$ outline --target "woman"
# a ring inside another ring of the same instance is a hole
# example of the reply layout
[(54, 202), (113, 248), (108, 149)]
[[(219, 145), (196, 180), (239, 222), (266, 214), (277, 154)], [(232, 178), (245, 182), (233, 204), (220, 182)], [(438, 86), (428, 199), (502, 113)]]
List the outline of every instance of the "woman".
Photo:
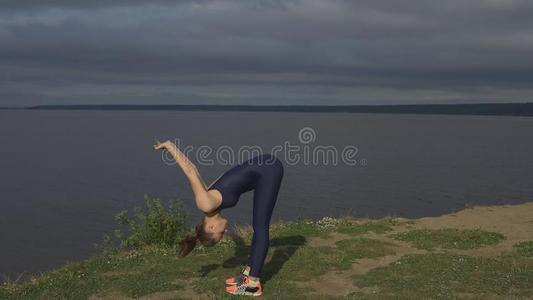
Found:
[(248, 261), (248, 265), (243, 272), (235, 277), (226, 280), (226, 291), (232, 294), (257, 296), (261, 295), (263, 290), (260, 280), (261, 272), (269, 246), (269, 228), (271, 217), (283, 176), (284, 170), (283, 165), (280, 160), (269, 154), (256, 156), (228, 170), (207, 188), (196, 167), (172, 142), (168, 141), (162, 143), (156, 140), (154, 149), (166, 149), (182, 169), (190, 182), (195, 198), (196, 205), (205, 215), (201, 222), (195, 227), (195, 235), (187, 237), (180, 242), (180, 255), (185, 256), (194, 249), (197, 239), (205, 246), (213, 246), (222, 238), (227, 229), (227, 220), (220, 215), (221, 209), (230, 208), (236, 205), (241, 194), (254, 190), (253, 201), (253, 232), (251, 251)]

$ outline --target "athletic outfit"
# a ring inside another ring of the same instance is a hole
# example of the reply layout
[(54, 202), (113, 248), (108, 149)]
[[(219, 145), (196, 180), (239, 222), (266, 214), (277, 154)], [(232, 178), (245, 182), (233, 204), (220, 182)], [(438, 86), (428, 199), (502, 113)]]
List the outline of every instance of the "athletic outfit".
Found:
[(252, 158), (228, 170), (211, 185), (208, 190), (215, 189), (219, 191), (222, 195), (222, 202), (216, 210), (217, 211), (235, 206), (238, 202), (240, 195), (249, 191), (254, 190), (253, 201), (253, 232), (251, 251), (248, 262), (250, 269), (249, 276), (259, 277), (264, 263), (269, 246), (269, 229), (272, 213), (276, 202), (284, 171), (283, 165), (279, 159), (272, 155), (268, 154), (263, 154)]

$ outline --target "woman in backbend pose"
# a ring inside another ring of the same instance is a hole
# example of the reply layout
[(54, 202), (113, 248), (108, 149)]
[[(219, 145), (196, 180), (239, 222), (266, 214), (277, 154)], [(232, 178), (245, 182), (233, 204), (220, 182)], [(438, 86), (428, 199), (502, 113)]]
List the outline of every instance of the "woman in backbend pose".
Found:
[(181, 168), (190, 182), (195, 198), (196, 205), (205, 215), (201, 222), (195, 227), (195, 236), (189, 236), (180, 242), (180, 255), (184, 256), (194, 249), (197, 239), (205, 246), (213, 246), (222, 238), (227, 229), (227, 220), (220, 215), (221, 209), (230, 208), (236, 205), (241, 194), (254, 190), (253, 201), (253, 232), (251, 251), (246, 268), (238, 275), (226, 280), (226, 291), (232, 294), (257, 296), (261, 295), (263, 289), (260, 282), (261, 272), (269, 246), (269, 227), (271, 218), (284, 172), (283, 165), (280, 160), (269, 154), (256, 156), (231, 168), (224, 173), (208, 187), (203, 180), (194, 164), (172, 142), (168, 141), (162, 143), (156, 140), (154, 149), (165, 149), (170, 153)]

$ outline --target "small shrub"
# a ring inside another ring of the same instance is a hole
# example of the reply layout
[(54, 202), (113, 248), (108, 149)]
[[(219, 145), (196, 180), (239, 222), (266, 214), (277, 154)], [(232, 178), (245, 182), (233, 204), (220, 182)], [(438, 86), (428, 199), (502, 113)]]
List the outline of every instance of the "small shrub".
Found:
[(187, 229), (185, 223), (187, 216), (181, 204), (175, 200), (171, 200), (168, 209), (164, 207), (159, 198), (154, 198), (145, 194), (144, 197), (146, 208), (135, 207), (133, 211), (133, 216), (130, 217), (127, 210), (122, 211), (114, 217), (120, 225), (127, 227), (127, 231), (116, 230), (114, 235), (120, 242), (120, 246), (124, 248), (136, 248), (147, 245), (160, 245), (171, 246), (177, 244), (177, 241), (186, 233)]

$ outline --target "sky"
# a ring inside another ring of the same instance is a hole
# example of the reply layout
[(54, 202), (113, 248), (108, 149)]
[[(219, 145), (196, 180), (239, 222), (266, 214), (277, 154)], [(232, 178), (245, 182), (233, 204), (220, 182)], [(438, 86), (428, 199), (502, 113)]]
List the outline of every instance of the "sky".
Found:
[(0, 106), (25, 106), (51, 104), (233, 104), (270, 105), (289, 104), (328, 105), (511, 102), (533, 102), (533, 0), (454, 0), (438, 1), (416, 0), (389, 1), (379, 0), (199, 0), (193, 1), (87, 0), (1, 0), (0, 5)]

